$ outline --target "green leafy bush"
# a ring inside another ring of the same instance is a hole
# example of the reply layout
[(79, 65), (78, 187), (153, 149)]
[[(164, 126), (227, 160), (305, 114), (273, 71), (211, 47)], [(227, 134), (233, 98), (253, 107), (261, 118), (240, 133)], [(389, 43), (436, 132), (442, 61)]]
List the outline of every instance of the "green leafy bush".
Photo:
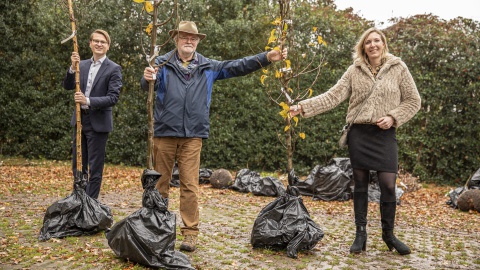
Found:
[[(463, 183), (480, 165), (479, 149), (480, 73), (479, 22), (461, 18), (445, 21), (431, 15), (421, 15), (397, 20), (395, 24), (385, 30), (391, 52), (406, 62), (416, 82), (422, 98), (422, 109), (412, 120), (398, 130), (400, 166), (425, 180), (441, 183)], [(6, 1), (0, 2), (0, 32), (4, 41), (0, 45), (0, 155), (32, 157), (65, 160), (71, 159), (71, 145), (73, 129), (69, 124), (74, 105), (73, 92), (62, 90), (61, 82), (70, 63), (71, 41), (61, 45), (60, 41), (71, 34), (67, 10), (56, 1), (32, 0), (18, 2)], [(251, 75), (217, 82), (212, 93), (210, 139), (205, 140), (201, 159), (203, 167), (236, 170), (243, 168), (270, 171), (285, 171), (287, 159), (285, 149), (277, 138), (284, 126), (283, 119), (278, 115), (279, 107), (269, 100), (260, 82), (261, 70)], [(139, 82), (147, 62), (140, 47), (142, 26), (138, 18), (139, 5), (130, 0), (111, 1), (76, 1), (79, 50), (82, 60), (92, 56), (87, 41), (93, 29), (102, 28), (112, 35), (112, 43), (108, 57), (122, 66), (124, 83), (119, 103), (114, 107), (114, 128), (107, 145), (107, 163), (146, 166), (146, 141), (147, 137), (146, 92), (140, 89)], [(207, 37), (198, 46), (199, 52), (208, 57), (220, 60), (235, 59), (263, 51), (278, 7), (273, 6), (271, 1), (237, 0), (214, 1), (206, 0), (195, 1), (179, 0), (181, 20), (193, 20)], [(314, 90), (314, 95), (321, 94), (334, 85), (351, 63), (352, 49), (359, 35), (374, 24), (346, 10), (336, 10), (332, 0), (318, 1), (291, 1), (295, 5), (294, 26), (296, 31), (307, 33), (316, 25), (327, 43), (325, 64)], [(308, 119), (300, 119), (301, 130), (306, 133), (306, 139), (295, 141), (294, 166), (297, 173), (306, 174), (317, 164), (324, 164), (334, 157), (348, 156), (347, 151), (337, 147), (339, 132), (344, 124), (347, 106), (346, 102), (330, 112)], [(159, 36), (164, 38), (171, 26), (166, 25)]]

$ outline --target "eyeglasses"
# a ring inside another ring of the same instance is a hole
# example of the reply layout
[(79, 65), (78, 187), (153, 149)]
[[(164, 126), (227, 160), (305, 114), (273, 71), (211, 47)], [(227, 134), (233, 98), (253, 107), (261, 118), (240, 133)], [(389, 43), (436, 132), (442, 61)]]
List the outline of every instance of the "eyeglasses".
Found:
[(191, 43), (195, 43), (195, 42), (199, 41), (199, 38), (194, 38), (184, 37), (180, 37), (179, 35), (179, 39), (180, 39), (185, 42), (190, 41)]
[(106, 45), (107, 43), (107, 41), (100, 40), (94, 39), (91, 40), (91, 41), (96, 44)]

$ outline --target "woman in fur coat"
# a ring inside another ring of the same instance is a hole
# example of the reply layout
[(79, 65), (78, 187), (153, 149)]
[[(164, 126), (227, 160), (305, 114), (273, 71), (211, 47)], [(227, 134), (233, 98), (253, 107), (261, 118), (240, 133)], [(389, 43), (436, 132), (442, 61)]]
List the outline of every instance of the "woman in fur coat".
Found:
[(355, 183), (353, 200), (355, 217), (356, 237), (350, 249), (350, 253), (359, 253), (366, 250), (367, 234), (366, 230), (367, 218), (369, 174), (370, 170), (377, 172), (381, 192), (380, 203), (382, 230), (382, 238), (390, 250), (396, 249), (401, 255), (411, 254), (410, 248), (395, 237), (393, 233), (396, 209), (396, 197), (395, 190), (398, 165), (398, 149), (395, 130), (412, 118), (420, 110), (421, 100), (414, 81), (405, 63), (399, 58), (389, 53), (385, 36), (378, 28), (370, 28), (362, 34), (354, 49), (352, 64), (337, 83), (325, 93), (300, 102), (290, 107), (290, 113), (292, 117), (299, 114), (305, 117), (311, 117), (334, 108), (344, 101), (349, 98), (349, 103), (346, 120), (350, 127), (347, 137), (347, 142), (350, 159), (353, 170), (353, 178)]

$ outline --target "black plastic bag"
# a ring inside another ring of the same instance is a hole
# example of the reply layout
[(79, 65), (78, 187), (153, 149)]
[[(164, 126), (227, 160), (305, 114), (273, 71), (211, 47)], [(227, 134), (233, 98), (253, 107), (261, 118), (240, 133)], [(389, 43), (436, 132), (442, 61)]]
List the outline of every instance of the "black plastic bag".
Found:
[(244, 193), (247, 193), (252, 192), (252, 184), (260, 179), (260, 173), (253, 171), (248, 170), (250, 169), (242, 169), (237, 172), (234, 183), (230, 188), (237, 191)]
[(262, 209), (255, 221), (252, 230), (250, 242), (254, 248), (286, 249), (288, 257), (297, 258), (299, 250), (310, 250), (323, 238), (324, 234), (317, 224), (311, 218), (296, 187), (288, 186), (285, 194), (277, 198)]
[(480, 169), (478, 169), (471, 178), (468, 182), (467, 186), (469, 190), (470, 189), (480, 189)]
[(187, 256), (179, 251), (174, 251), (176, 235), (176, 218), (175, 214), (168, 211), (168, 199), (163, 198), (155, 187), (155, 185), (161, 175), (156, 171), (146, 169), (141, 178), (144, 191), (142, 201), (143, 207), (117, 223), (105, 234), (109, 245), (117, 256), (146, 266), (165, 269), (193, 269)]
[(213, 170), (205, 168), (201, 168), (199, 172), (199, 184), (210, 184), (210, 178), (213, 172)]
[(290, 172), (288, 177), (289, 185), (296, 186), (302, 195), (312, 196), (314, 200), (319, 200), (330, 201), (334, 200), (341, 201), (345, 201), (352, 198), (352, 190), (353, 182), (352, 171), (349, 159), (347, 158), (334, 158), (328, 165), (323, 167), (319, 165), (315, 166), (309, 176), (303, 182), (296, 177), (293, 170)]
[(273, 177), (269, 177), (261, 178), (260, 173), (246, 169), (242, 169), (237, 172), (234, 183), (229, 188), (243, 193), (247, 193), (251, 192), (255, 195), (260, 196), (280, 196), (285, 194), (285, 188), (281, 182), (277, 179)]
[(91, 235), (109, 228), (113, 223), (113, 218), (109, 207), (100, 203), (98, 200), (92, 198), (86, 194), (85, 189), (87, 181), (85, 175), (82, 177), (76, 177), (74, 181), (74, 189), (71, 195), (54, 203), (48, 207), (43, 220), (43, 226), (40, 231), (39, 240), (44, 241), (53, 238), (63, 238), (69, 236)]
[(329, 164), (331, 166), (335, 166), (339, 168), (351, 179), (353, 179), (353, 170), (351, 166), (350, 158), (333, 158)]
[(462, 186), (460, 187), (458, 187), (453, 190), (450, 191), (449, 194), (448, 193), (450, 199), (445, 203), (453, 208), (456, 209), (458, 208), (458, 197), (464, 192), (468, 190), (466, 187)]
[(273, 177), (264, 177), (264, 178), (257, 179), (259, 180), (253, 182), (251, 187), (252, 191), (253, 194), (257, 196), (269, 196), (276, 197), (281, 196), (285, 194), (285, 189), (282, 183), (277, 179)]
[(177, 163), (176, 161), (172, 170), (172, 176), (170, 182), (170, 186), (173, 187), (179, 187), (180, 185), (179, 172)]

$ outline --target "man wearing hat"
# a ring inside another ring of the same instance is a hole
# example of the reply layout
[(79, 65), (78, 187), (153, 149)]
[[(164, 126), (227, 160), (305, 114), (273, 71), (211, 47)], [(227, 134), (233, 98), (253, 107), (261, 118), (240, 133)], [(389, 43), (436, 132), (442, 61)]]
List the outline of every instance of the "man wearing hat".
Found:
[(219, 61), (207, 58), (196, 52), (197, 44), (207, 36), (198, 32), (196, 25), (193, 21), (180, 21), (178, 29), (168, 31), (169, 35), (175, 40), (176, 49), (158, 57), (155, 62), (155, 66), (162, 65), (158, 68), (146, 67), (140, 84), (144, 90), (148, 90), (148, 81), (155, 80), (156, 93), (154, 115), (154, 169), (162, 175), (155, 186), (164, 198), (168, 198), (169, 185), (175, 160), (177, 160), (180, 182), (180, 213), (183, 224), (180, 231), (184, 237), (180, 249), (186, 251), (194, 251), (196, 247), (199, 219), (199, 207), (198, 203), (200, 158), (202, 140), (208, 138), (210, 126), (209, 113), (213, 83), (218, 80), (246, 75), (268, 65), (272, 62), (281, 60), (287, 57), (286, 49), (281, 53), (275, 50), (235, 60), (225, 61)]

